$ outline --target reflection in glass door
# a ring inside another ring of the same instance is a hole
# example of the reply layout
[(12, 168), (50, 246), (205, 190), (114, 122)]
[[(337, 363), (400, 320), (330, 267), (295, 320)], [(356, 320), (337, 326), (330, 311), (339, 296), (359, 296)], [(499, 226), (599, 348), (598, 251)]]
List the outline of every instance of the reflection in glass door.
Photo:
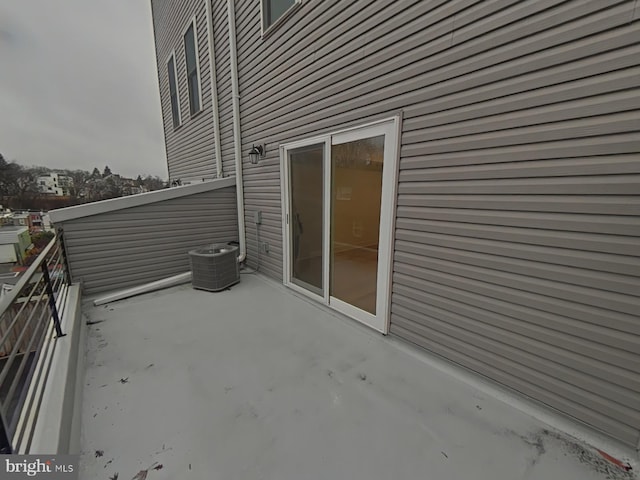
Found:
[(319, 295), (323, 296), (323, 247), (324, 243), (323, 214), (323, 197), (324, 143), (288, 150), (290, 198), (289, 227), (291, 260), (290, 265), (290, 273), (291, 281), (299, 286)]
[(384, 159), (384, 134), (375, 137), (360, 139), (340, 144), (332, 145), (331, 152), (331, 208), (330, 295), (348, 304), (375, 315), (376, 311), (378, 258), (383, 165)]

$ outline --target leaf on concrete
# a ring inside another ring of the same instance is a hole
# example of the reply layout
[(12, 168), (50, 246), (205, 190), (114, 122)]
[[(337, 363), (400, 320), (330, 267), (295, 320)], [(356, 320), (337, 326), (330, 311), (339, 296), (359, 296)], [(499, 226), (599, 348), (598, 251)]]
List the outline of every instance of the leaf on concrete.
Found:
[(131, 479), (134, 480), (146, 480), (148, 472), (148, 470), (141, 470)]

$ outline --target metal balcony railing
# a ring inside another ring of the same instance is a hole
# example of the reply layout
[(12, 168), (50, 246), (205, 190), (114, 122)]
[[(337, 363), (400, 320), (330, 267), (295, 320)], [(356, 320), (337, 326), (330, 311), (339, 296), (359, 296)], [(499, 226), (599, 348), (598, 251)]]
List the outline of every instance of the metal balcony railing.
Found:
[(60, 237), (54, 237), (23, 275), (19, 282), (0, 300), (0, 453), (27, 453), (50, 370), (56, 339), (64, 335), (60, 322), (61, 314), (68, 291), (69, 279), (63, 245)]

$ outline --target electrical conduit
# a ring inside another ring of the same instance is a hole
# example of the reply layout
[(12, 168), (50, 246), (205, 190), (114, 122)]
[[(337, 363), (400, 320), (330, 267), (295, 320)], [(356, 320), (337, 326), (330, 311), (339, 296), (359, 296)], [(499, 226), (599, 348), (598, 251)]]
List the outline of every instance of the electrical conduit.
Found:
[(211, 4), (212, 0), (205, 0), (206, 6), (207, 27), (209, 51), (210, 73), (212, 104), (212, 111), (214, 131), (215, 152), (216, 164), (216, 174), (217, 178), (222, 178), (223, 172), (222, 168), (220, 131), (219, 120), (219, 113), (217, 89), (217, 83), (216, 66), (213, 29), (212, 22), (212, 8)]
[(237, 56), (234, 1), (227, 0), (228, 14), (229, 42), (230, 53), (232, 92), (233, 120), (234, 146), (236, 173), (236, 188), (238, 217), (239, 239), (239, 253), (238, 262), (241, 263), (246, 259), (246, 236), (244, 210), (243, 171), (242, 161), (240, 119), (239, 90)]

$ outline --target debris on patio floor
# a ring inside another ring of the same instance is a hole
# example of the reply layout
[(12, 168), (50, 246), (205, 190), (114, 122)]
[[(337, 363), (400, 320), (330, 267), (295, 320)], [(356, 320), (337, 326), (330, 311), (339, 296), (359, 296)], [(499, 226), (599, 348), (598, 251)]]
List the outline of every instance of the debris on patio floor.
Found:
[[(460, 377), (382, 336), (324, 310), (258, 276), (251, 276), (226, 293), (208, 294), (185, 285), (119, 302), (112, 312), (85, 305), (87, 316), (105, 318), (99, 329), (88, 327), (86, 377), (92, 383), (84, 389), (80, 480), (105, 478), (105, 462), (94, 457), (98, 447), (114, 459), (107, 473), (120, 472), (121, 480), (152, 480), (160, 465), (162, 478), (181, 479), (227, 478), (288, 480), (342, 478), (352, 480), (413, 480), (417, 478), (492, 480), (636, 480), (638, 468), (634, 461), (603, 445), (599, 451), (478, 388), (463, 382)], [(113, 378), (128, 380), (124, 389)], [(105, 340), (109, 346), (97, 348)]]

